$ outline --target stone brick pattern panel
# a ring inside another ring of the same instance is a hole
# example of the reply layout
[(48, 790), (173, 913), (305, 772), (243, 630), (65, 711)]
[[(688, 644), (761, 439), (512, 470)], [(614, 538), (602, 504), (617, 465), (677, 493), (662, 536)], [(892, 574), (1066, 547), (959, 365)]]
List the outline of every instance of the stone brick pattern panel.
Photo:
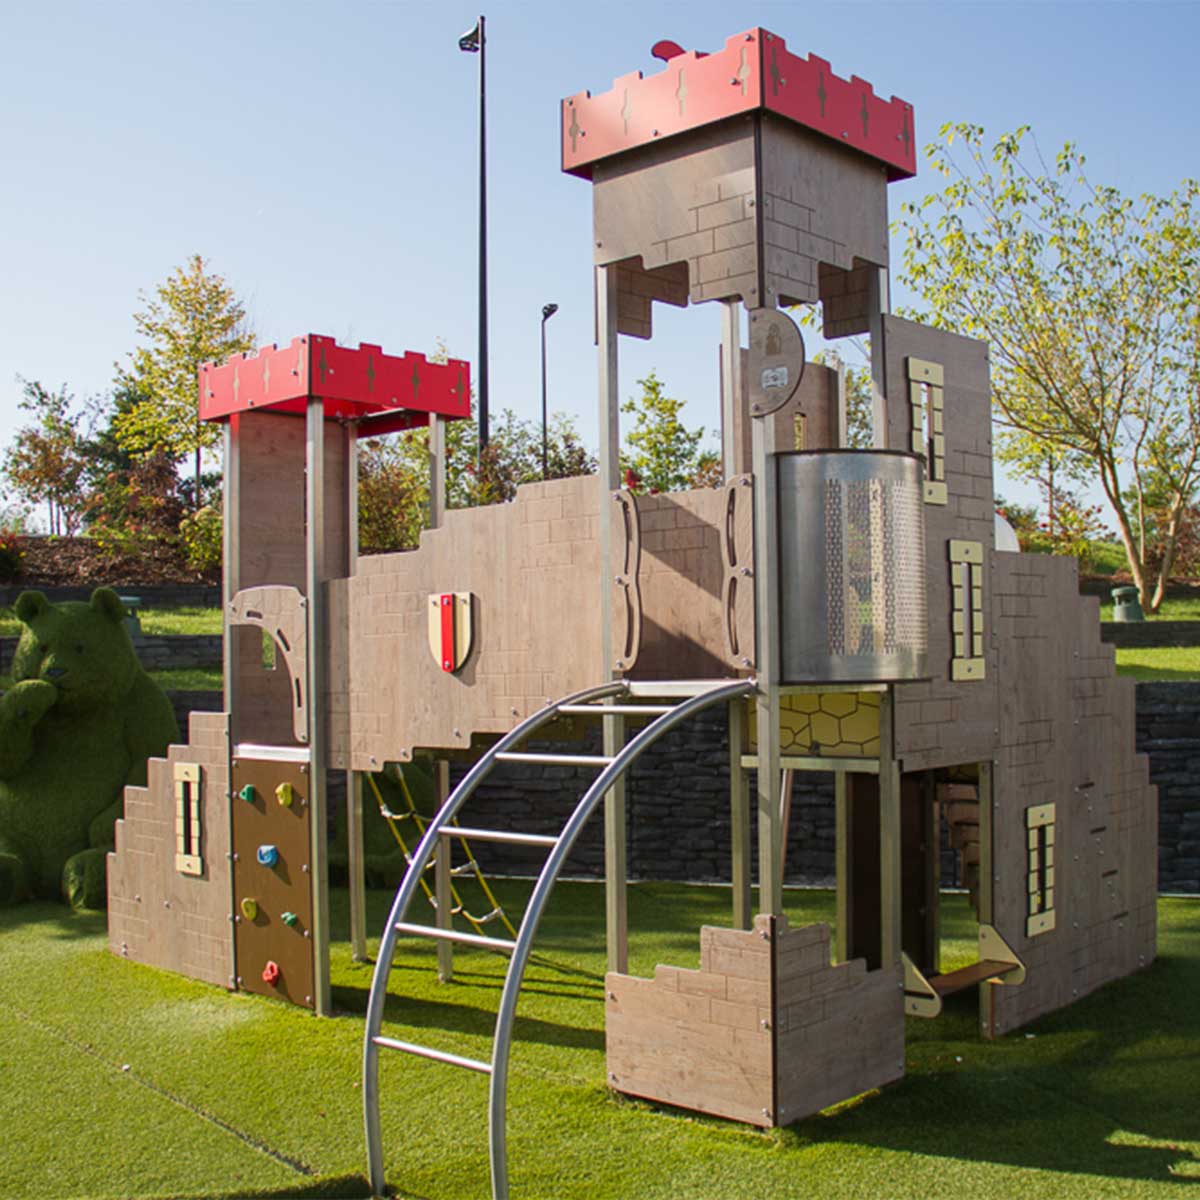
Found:
[[(110, 950), (118, 956), (230, 988), (233, 966), (230, 914), (228, 779), (228, 725), (225, 713), (194, 713), (191, 718), (189, 744), (169, 746), (167, 759), (150, 759), (147, 786), (126, 788), (123, 818), (115, 824), (115, 850), (108, 857), (108, 925)], [(172, 766), (180, 762), (199, 764), (202, 772), (200, 789), (202, 874), (196, 877), (176, 871), (176, 804)]]

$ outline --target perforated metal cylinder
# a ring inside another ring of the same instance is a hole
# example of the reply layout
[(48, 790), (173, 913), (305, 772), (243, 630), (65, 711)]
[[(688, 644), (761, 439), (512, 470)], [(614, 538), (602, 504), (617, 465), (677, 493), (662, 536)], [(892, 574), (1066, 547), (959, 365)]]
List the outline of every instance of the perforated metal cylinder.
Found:
[(928, 624), (922, 463), (918, 456), (902, 452), (838, 450), (777, 455), (779, 514), (781, 680), (786, 684), (817, 682), (886, 682), (918, 679), (927, 676)]

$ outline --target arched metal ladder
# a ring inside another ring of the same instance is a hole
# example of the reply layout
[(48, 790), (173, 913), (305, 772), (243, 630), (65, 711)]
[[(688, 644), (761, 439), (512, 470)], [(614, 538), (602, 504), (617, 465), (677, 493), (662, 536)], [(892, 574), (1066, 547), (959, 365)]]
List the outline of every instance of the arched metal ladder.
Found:
[[(603, 798), (634, 761), (663, 734), (704, 709), (755, 691), (754, 680), (690, 681), (682, 683), (616, 681), (583, 690), (540, 710), (498, 741), (466, 775), (426, 829), (397, 892), (379, 950), (367, 1008), (363, 1062), (363, 1097), (370, 1180), (374, 1196), (385, 1195), (385, 1179), (379, 1101), (379, 1053), (382, 1048), (400, 1051), (489, 1075), (489, 1144), (493, 1200), (508, 1200), (506, 1125), (508, 1066), (518, 995), (540, 918), (559, 874), (579, 834)], [(511, 955), (496, 1019), (491, 1061), (476, 1060), (381, 1035), (389, 974), (399, 936), (445, 938), (459, 944), (502, 951)], [(529, 899), (515, 941), (408, 923), (404, 919), (442, 836), (545, 847), (549, 852)], [(452, 826), (452, 820), (497, 762), (532, 762), (554, 765), (591, 765), (603, 768), (582, 797), (557, 837)], [(555, 718), (565, 716), (652, 715), (655, 719), (613, 756), (529, 754), (514, 749)], [(674, 700), (668, 704), (618, 704), (620, 698)]]

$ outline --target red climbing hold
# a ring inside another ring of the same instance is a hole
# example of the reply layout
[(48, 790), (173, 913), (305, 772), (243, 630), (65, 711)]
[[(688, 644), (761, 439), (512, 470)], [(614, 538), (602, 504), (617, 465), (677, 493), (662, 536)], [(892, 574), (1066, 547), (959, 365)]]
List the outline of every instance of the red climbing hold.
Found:
[(281, 974), (278, 964), (273, 961), (268, 961), (263, 969), (262, 976), (263, 981), (269, 985), (273, 986), (277, 984)]

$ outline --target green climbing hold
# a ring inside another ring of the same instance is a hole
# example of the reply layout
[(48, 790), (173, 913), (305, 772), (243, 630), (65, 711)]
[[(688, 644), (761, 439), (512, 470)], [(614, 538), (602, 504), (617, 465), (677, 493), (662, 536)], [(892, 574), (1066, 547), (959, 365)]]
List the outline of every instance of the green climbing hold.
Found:
[(257, 796), (256, 790), (253, 785), (247, 784), (238, 793), (241, 799), (249, 803), (255, 803)]
[(290, 927), (294, 927), (298, 925), (299, 921), (297, 914), (289, 911), (282, 912), (281, 918), (284, 924)]

